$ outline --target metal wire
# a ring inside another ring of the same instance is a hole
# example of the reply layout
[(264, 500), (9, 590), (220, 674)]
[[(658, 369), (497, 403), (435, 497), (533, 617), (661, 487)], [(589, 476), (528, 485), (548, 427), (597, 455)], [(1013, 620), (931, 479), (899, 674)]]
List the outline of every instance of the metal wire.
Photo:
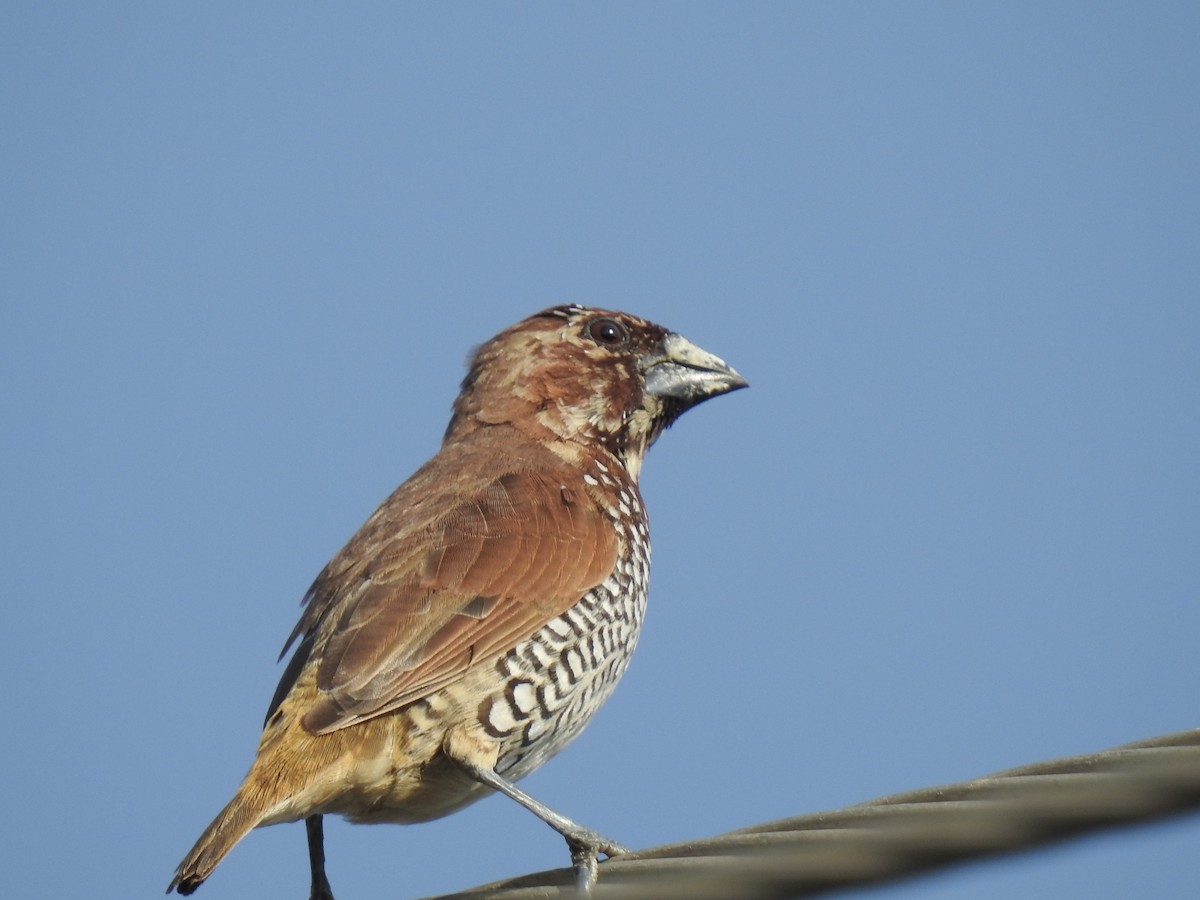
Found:
[[(637, 851), (602, 863), (593, 897), (656, 900), (751, 900), (800, 897), (836, 889), (874, 884), (957, 863), (1032, 848), (1112, 827), (1150, 821), (1200, 808), (1200, 729), (1161, 736), (1098, 753), (1041, 762), (965, 782), (892, 795), (842, 809), (771, 822), (718, 836)], [(570, 868), (527, 875), (431, 900), (535, 900), (575, 896)]]

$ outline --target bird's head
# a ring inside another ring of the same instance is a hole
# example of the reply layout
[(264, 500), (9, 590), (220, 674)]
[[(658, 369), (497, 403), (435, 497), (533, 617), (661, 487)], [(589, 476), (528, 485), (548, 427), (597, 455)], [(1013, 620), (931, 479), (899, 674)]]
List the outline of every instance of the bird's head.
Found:
[(448, 442), (486, 425), (511, 425), (537, 437), (601, 445), (619, 458), (636, 479), (646, 451), (663, 430), (688, 409), (712, 397), (747, 386), (745, 379), (720, 359), (666, 328), (629, 314), (573, 305), (549, 308), (506, 329), (479, 347), (472, 357), (446, 436)]

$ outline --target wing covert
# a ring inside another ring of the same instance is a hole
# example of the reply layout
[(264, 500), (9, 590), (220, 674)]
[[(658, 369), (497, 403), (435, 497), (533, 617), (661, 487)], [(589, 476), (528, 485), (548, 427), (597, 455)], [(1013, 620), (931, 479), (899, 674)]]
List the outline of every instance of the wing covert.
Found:
[(620, 546), (611, 522), (584, 491), (567, 488), (555, 472), (523, 471), (504, 474), (451, 505), (424, 527), (381, 543), (372, 566), (342, 572), (337, 584), (322, 584), (323, 572), (311, 594), (325, 598), (326, 615), (318, 627), (329, 636), (318, 643), (316, 658), (319, 697), (303, 717), (309, 731), (325, 733), (396, 709), (456, 680), (478, 659), (491, 659), (530, 636), (607, 578), (615, 566)]

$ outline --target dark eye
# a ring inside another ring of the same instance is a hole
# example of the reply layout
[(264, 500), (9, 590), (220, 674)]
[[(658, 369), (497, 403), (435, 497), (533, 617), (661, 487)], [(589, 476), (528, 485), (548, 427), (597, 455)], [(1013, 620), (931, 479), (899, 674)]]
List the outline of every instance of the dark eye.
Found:
[(628, 338), (627, 330), (621, 323), (609, 318), (600, 318), (589, 323), (586, 330), (589, 337), (601, 345), (612, 347), (620, 346), (626, 342)]

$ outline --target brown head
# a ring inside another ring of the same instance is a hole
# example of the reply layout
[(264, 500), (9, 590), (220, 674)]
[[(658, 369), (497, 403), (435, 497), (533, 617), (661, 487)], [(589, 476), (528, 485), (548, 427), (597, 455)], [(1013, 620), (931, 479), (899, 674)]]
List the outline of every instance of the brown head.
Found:
[(708, 398), (747, 386), (747, 381), (722, 360), (663, 327), (626, 313), (572, 305), (549, 308), (513, 325), (479, 347), (472, 358), (444, 440), (448, 444), (483, 426), (505, 424), (531, 431), (533, 437), (600, 444), (620, 458), (635, 479), (647, 449), (683, 412)]

